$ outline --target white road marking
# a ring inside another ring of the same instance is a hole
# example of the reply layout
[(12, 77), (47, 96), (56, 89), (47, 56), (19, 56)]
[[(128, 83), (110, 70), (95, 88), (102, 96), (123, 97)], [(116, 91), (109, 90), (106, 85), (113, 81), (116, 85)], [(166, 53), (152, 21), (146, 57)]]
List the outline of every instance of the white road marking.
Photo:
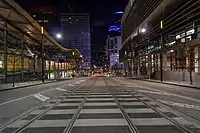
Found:
[(156, 100), (159, 101), (165, 104), (175, 106), (186, 108), (197, 110), (200, 110), (200, 106), (188, 104), (178, 103), (180, 102), (166, 101), (158, 99)]
[(41, 94), (36, 94), (32, 96), (40, 100), (40, 101), (44, 101), (43, 102), (49, 99), (49, 97), (47, 97)]
[(85, 106), (107, 106), (118, 105), (114, 102), (108, 102), (106, 103), (85, 103), (84, 107)]
[(65, 92), (66, 90), (61, 88), (57, 88), (55, 89), (61, 91)]
[[(65, 114), (73, 114), (78, 110), (74, 109), (70, 109), (68, 110), (51, 110), (46, 113), (48, 115), (52, 115)], [(32, 114), (39, 114), (44, 111), (42, 110), (36, 110), (36, 111), (29, 113)]]
[(79, 82), (79, 81), (75, 83), (77, 84), (82, 84)]
[[(24, 99), (31, 97), (36, 94), (41, 93), (43, 93), (55, 90), (55, 88), (51, 89), (39, 92), (29, 95), (22, 97), (11, 100), (6, 102), (0, 103), (0, 107), (1, 106), (14, 102)], [(68, 87), (70, 85), (69, 83)], [(64, 86), (66, 86), (65, 84)], [(71, 83), (72, 83), (72, 82), (71, 81)], [(74, 85), (73, 84), (73, 86), (74, 86)]]
[(149, 89), (147, 90), (152, 90), (154, 91), (150, 91), (138, 90), (140, 89), (136, 90), (139, 92), (150, 93), (154, 94), (152, 93), (157, 94), (169, 96), (172, 96), (182, 98), (193, 101), (198, 102), (200, 103), (200, 100), (190, 97), (176, 94), (170, 93), (165, 91), (161, 91), (153, 88), (141, 86), (137, 86), (140, 88)]
[(77, 119), (74, 125), (75, 126), (113, 126), (111, 125), (116, 126), (122, 126), (127, 125), (127, 123), (125, 119)]
[[(10, 103), (24, 99), (31, 97), (39, 93), (33, 93), (35, 94), (33, 94), (19, 98), (15, 99), (2, 103), (0, 103), (0, 106)], [(39, 92), (40, 93), (43, 93), (54, 90), (56, 89), (54, 88), (52, 89), (51, 89)]]
[(67, 86), (74, 86), (76, 85), (70, 84)]
[(81, 114), (95, 114), (100, 113), (98, 114), (109, 113), (121, 113), (120, 110), (121, 109), (82, 109), (81, 112)]

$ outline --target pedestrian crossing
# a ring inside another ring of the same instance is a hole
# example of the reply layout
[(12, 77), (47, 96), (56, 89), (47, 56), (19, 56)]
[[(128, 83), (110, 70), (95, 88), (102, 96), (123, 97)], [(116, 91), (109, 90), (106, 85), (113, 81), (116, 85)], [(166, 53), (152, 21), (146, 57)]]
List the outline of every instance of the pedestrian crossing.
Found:
[[(136, 127), (140, 133), (170, 133), (173, 131), (179, 133), (183, 133), (173, 123), (159, 115), (159, 114), (136, 98), (139, 98), (153, 107), (160, 110), (163, 113), (170, 118), (176, 119), (178, 121), (183, 121), (187, 124), (189, 124), (185, 119), (181, 118), (175, 114), (166, 109), (161, 107), (147, 98), (141, 95), (137, 94), (132, 95), (125, 90), (115, 86), (112, 86), (110, 90), (105, 84), (97, 82), (97, 88), (95, 85), (93, 89), (84, 88), (77, 90), (72, 94), (68, 96), (65, 94), (57, 99), (53, 100), (49, 103), (38, 109), (32, 112), (25, 117), (13, 123), (3, 130), (3, 133), (11, 133), (18, 128), (22, 126), (29, 121), (62, 99), (58, 104), (48, 111), (38, 119), (31, 123), (27, 128), (22, 131), (22, 133), (61, 133), (74, 121), (73, 125), (69, 133), (131, 133), (132, 131), (128, 122), (123, 113), (125, 112), (132, 124), (136, 126)], [(75, 115), (80, 108), (83, 103), (83, 106), (77, 116), (75, 120), (73, 120)], [(123, 110), (123, 111), (119, 107), (118, 102)]]

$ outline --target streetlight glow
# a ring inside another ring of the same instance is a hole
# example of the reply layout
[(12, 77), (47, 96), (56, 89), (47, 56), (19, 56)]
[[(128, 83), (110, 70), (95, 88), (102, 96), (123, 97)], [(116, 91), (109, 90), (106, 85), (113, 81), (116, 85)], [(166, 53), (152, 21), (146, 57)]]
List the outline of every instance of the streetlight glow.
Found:
[(61, 39), (62, 37), (63, 36), (59, 33), (57, 33), (56, 36), (56, 38)]
[(143, 27), (141, 30), (142, 33), (145, 33), (146, 31), (145, 27), (144, 29)]

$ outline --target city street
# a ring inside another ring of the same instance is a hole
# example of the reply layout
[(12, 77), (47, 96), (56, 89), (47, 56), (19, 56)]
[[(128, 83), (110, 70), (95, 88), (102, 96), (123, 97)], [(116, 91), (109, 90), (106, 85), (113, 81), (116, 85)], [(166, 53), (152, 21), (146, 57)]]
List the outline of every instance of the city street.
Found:
[[(198, 101), (191, 101), (199, 98), (195, 97), (192, 97), (192, 91), (199, 91), (191, 89), (191, 93), (188, 97), (181, 94), (175, 89), (174, 93), (170, 89), (167, 93), (167, 85), (158, 84), (154, 84), (142, 81), (128, 80), (126, 78), (118, 77), (106, 78), (108, 77), (92, 77), (90, 78), (76, 79), (76, 81), (65, 81), (58, 83), (53, 83), (49, 89), (40, 89), (39, 92), (25, 92), (29, 95), (23, 95), (3, 102), (2, 101), (0, 107), (7, 106), (8, 111), (0, 112), (8, 115), (11, 108), (19, 114), (18, 109), (24, 108), (27, 104), (24, 104), (28, 101), (29, 105), (32, 101), (32, 109), (28, 111), (21, 110), (22, 114), (17, 117), (13, 116), (9, 116), (11, 120), (4, 122), (2, 125), (0, 130), (4, 133), (18, 132), (29, 133), (42, 133), (46, 132), (53, 133), (97, 133), (132, 133), (130, 132), (139, 133), (180, 133), (190, 132), (199, 133), (200, 124), (197, 120), (187, 116), (169, 107), (167, 101), (173, 101), (179, 103), (184, 102), (183, 99), (185, 100), (185, 104), (194, 104), (198, 105)], [(32, 88), (24, 88), (24, 91), (32, 90)], [(21, 90), (11, 90), (10, 93)], [(168, 94), (174, 94), (171, 96)], [(38, 107), (39, 103), (44, 103), (39, 105)], [(36, 102), (37, 100), (41, 102)]]
[(125, 78), (120, 77), (117, 78), (113, 78), (117, 81), (125, 86), (125, 87), (136, 88), (136, 92), (137, 91), (146, 95), (154, 99), (155, 100), (165, 104), (171, 107), (180, 112), (184, 113), (184, 114), (197, 120), (198, 121), (200, 121), (200, 114), (199, 116), (200, 110), (200, 90), (193, 88), (177, 86), (164, 84), (157, 83), (144, 81), (140, 80), (133, 80)]
[(46, 84), (28, 87), (11, 90), (0, 92), (0, 126), (4, 123), (8, 121), (14, 117), (26, 111), (27, 111), (33, 107), (39, 105), (43, 102), (47, 101), (49, 99), (60, 95), (67, 90), (64, 89), (72, 89), (86, 80), (88, 78), (78, 78), (73, 80), (68, 80)]

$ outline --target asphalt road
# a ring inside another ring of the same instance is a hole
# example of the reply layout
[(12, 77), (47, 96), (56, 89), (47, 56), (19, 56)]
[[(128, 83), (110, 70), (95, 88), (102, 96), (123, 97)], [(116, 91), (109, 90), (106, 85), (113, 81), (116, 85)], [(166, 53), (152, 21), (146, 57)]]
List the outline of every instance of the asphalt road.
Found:
[(0, 92), (0, 126), (7, 122), (11, 120), (16, 116), (17, 116), (42, 103), (52, 98), (60, 95), (64, 93), (65, 89), (73, 89), (87, 79), (88, 78), (77, 78), (79, 79), (61, 81), (59, 82), (55, 82), (47, 84), (40, 85), (23, 88), (15, 89), (16, 90), (11, 90)]
[[(116, 83), (112, 79), (100, 77), (89, 78), (84, 84), (77, 83), (80, 87), (73, 87), (70, 89), (70, 93), (65, 92), (60, 96), (55, 99), (51, 100), (47, 103), (40, 107), (28, 113), (29, 114), (14, 121), (3, 128), (0, 128), (0, 132), (5, 133), (17, 132), (26, 133), (95, 133), (131, 133), (135, 132), (142, 133), (185, 133), (186, 131), (190, 131), (195, 133), (199, 133), (200, 125), (186, 119), (167, 107), (163, 104), (157, 102), (150, 97), (144, 95), (136, 91), (137, 87), (133, 87), (119, 86), (120, 81), (125, 85), (125, 79), (116, 79), (121, 80)], [(62, 89), (67, 90), (66, 88), (60, 86), (60, 91)]]
[(177, 86), (164, 84), (157, 83), (145, 81), (128, 79), (121, 77), (114, 77), (113, 79), (127, 87), (134, 89), (138, 90), (137, 91), (142, 93), (160, 102), (165, 104), (178, 111), (189, 117), (193, 117), (192, 118), (197, 120), (197, 122), (200, 122), (200, 90), (191, 88)]

